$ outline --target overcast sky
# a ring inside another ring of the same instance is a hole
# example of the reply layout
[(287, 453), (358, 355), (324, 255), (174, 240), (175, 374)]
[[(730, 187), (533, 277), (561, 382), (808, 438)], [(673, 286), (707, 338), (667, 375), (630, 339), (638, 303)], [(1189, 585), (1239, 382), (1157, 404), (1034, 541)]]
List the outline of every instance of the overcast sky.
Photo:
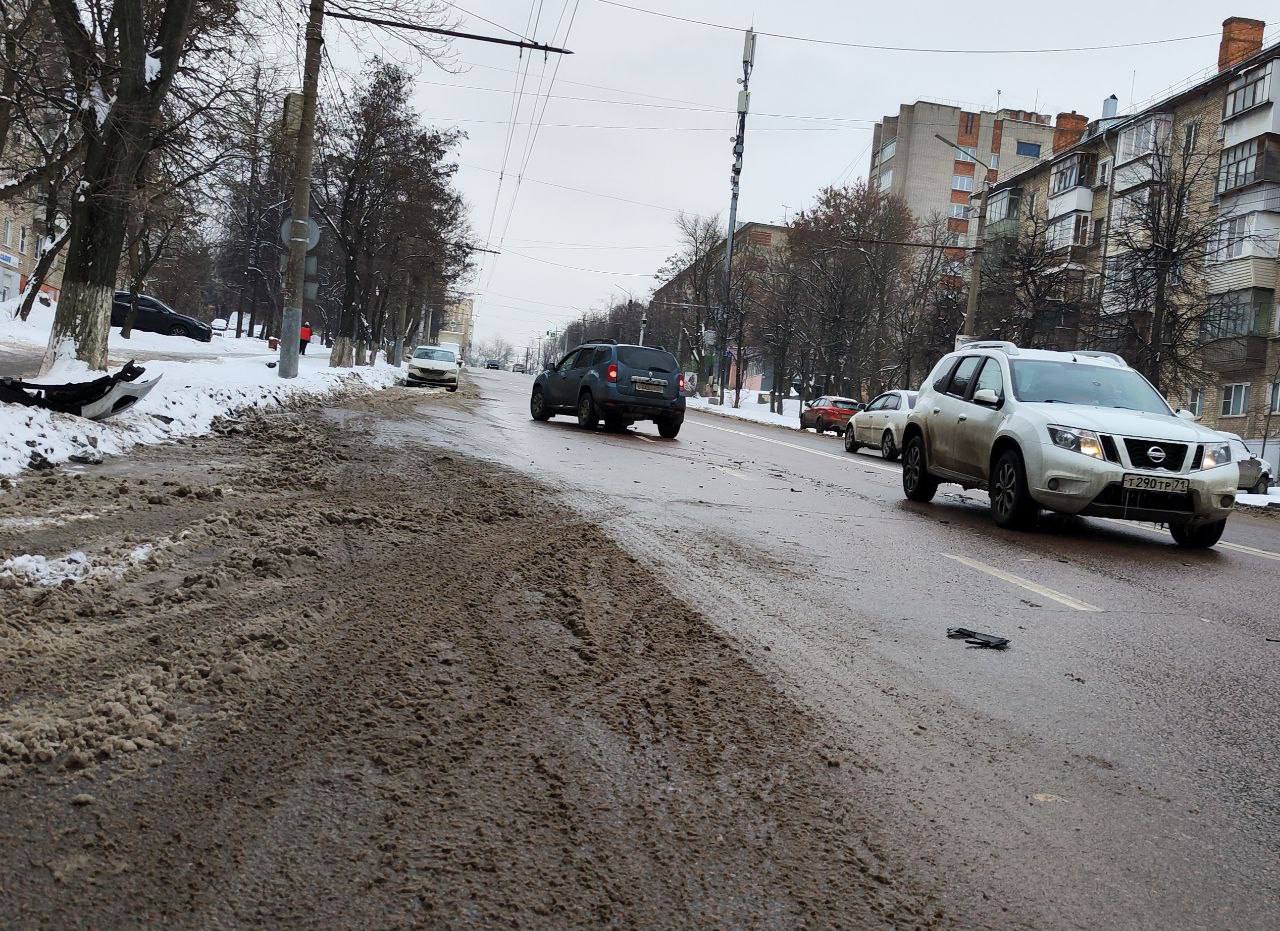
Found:
[[(495, 202), (514, 98), (523, 63), (514, 49), (472, 42), (455, 43), (455, 74), (422, 65), (415, 102), (429, 122), (462, 128), (469, 136), (458, 151), (458, 185), (467, 201), (474, 237), (503, 250), (500, 257), (488, 256), (466, 290), (476, 292), (477, 339), (501, 335), (519, 347), (583, 311), (631, 293), (644, 298), (655, 285), (653, 275), (676, 246), (673, 223), (676, 210), (727, 216), (730, 153), (742, 44), (742, 32), (674, 21), (591, 0), (461, 0), (456, 20), (464, 31), (510, 36), (483, 19), (576, 53), (563, 57), (517, 194), (515, 181), (525, 157), (540, 82), (545, 96), (557, 58), (532, 57), (495, 213)], [(1073, 109), (1096, 118), (1106, 95), (1117, 93), (1123, 112), (1215, 64), (1221, 21), (1231, 14), (1265, 19), (1267, 5), (1257, 0), (1233, 2), (1078, 2), (1062, 5), (990, 0), (983, 15), (960, 17), (953, 2), (854, 4), (844, 0), (774, 0), (753, 5), (736, 0), (626, 0), (631, 6), (726, 25), (772, 32), (865, 44), (954, 49), (1025, 49), (1091, 46), (1209, 34), (1204, 38), (1136, 48), (1041, 54), (947, 54), (848, 48), (763, 36), (758, 41), (738, 220), (782, 222), (825, 185), (866, 177), (873, 121), (921, 98), (990, 109), (1000, 105), (1054, 114)], [(356, 56), (333, 42), (341, 67), (356, 69)]]

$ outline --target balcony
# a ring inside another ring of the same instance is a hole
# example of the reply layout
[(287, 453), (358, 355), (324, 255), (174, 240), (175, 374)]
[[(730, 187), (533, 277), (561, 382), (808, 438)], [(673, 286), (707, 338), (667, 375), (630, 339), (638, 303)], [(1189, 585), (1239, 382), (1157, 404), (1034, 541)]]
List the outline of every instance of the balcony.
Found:
[(1267, 337), (1260, 335), (1247, 335), (1217, 340), (1205, 345), (1203, 352), (1203, 361), (1205, 366), (1219, 372), (1236, 372), (1254, 369), (1265, 364), (1267, 352)]

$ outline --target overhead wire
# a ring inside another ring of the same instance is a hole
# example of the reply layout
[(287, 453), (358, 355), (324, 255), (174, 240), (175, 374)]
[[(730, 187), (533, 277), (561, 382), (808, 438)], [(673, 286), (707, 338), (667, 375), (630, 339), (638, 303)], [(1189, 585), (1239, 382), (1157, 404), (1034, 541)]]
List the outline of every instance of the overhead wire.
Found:
[[(950, 48), (901, 46), (865, 43), (773, 32), (755, 29), (757, 35), (784, 40), (829, 46), (882, 51), (941, 54), (1049, 54), (1113, 50), (1161, 45), (1217, 37), (1218, 33), (1208, 33), (1158, 39), (1087, 46), (1023, 48)], [(641, 7), (615, 0), (595, 0), (601, 4), (669, 20), (735, 32), (743, 32), (742, 26), (696, 19)]]

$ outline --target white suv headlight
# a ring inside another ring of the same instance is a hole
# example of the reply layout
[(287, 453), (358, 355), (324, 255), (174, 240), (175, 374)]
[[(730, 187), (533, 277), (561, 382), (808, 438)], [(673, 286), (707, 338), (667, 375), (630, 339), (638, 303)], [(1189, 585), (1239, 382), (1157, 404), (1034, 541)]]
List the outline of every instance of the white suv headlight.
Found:
[(1229, 444), (1206, 445), (1202, 461), (1202, 469), (1209, 469), (1226, 464), (1232, 461), (1231, 449)]
[(1078, 428), (1050, 425), (1046, 428), (1052, 441), (1058, 447), (1099, 459), (1105, 459), (1104, 452), (1099, 437), (1095, 432)]

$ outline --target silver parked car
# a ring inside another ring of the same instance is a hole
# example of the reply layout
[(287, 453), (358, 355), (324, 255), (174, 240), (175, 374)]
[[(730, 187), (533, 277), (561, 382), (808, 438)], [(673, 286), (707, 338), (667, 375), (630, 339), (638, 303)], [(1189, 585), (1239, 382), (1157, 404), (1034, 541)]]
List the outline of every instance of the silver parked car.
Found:
[(1266, 494), (1273, 483), (1271, 465), (1250, 451), (1239, 435), (1220, 431), (1229, 441), (1234, 459), (1239, 467), (1239, 488), (1255, 494)]

